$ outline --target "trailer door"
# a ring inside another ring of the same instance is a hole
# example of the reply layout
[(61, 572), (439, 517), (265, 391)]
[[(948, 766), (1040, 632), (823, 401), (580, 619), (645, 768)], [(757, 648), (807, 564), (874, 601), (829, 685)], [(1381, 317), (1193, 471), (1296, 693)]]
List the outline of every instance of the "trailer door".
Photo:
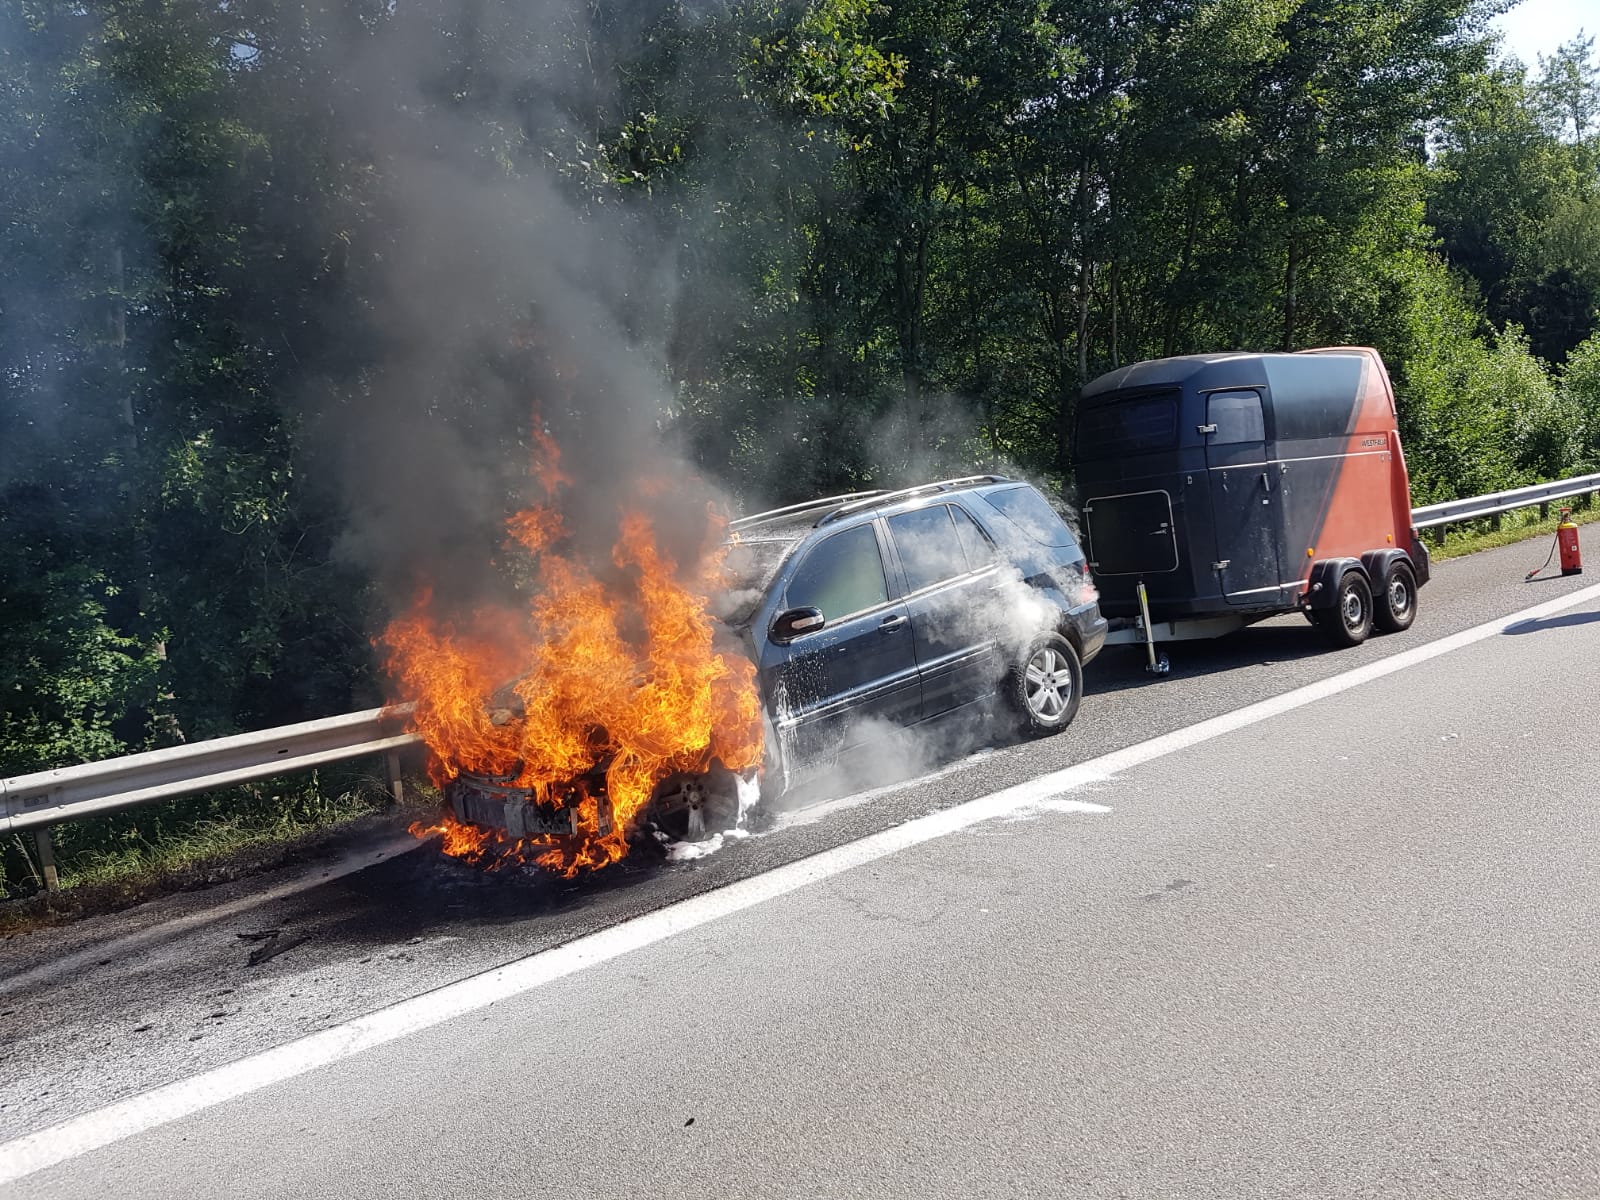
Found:
[(1229, 603), (1244, 606), (1269, 606), (1279, 602), (1281, 574), (1278, 553), (1282, 515), (1281, 500), (1268, 458), (1261, 395), (1255, 390), (1216, 392), (1206, 397), (1206, 423), (1199, 428), (1205, 442), (1216, 552), (1210, 568), (1217, 573), (1220, 589)]

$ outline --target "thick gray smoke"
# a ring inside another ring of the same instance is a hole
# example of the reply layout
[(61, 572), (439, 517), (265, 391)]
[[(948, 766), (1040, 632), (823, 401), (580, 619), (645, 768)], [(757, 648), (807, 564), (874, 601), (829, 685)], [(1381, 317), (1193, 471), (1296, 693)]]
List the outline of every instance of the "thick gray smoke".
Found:
[[(340, 96), (353, 139), (369, 147), (382, 182), (369, 252), (380, 265), (378, 300), (365, 320), (381, 346), (376, 367), (312, 392), (309, 406), (321, 430), (340, 446), (339, 467), (353, 523), (339, 549), (380, 580), (393, 606), (407, 604), (419, 583), (431, 585), (442, 612), (464, 611), (504, 593), (504, 517), (544, 494), (531, 473), (537, 435), (548, 432), (560, 449), (562, 472), (571, 480), (558, 499), (573, 549), (594, 564), (608, 561), (622, 507), (640, 505), (640, 485), (668, 483), (646, 501), (666, 552), (688, 569), (707, 547), (709, 486), (698, 482), (662, 438), (663, 409), (669, 395), (664, 366), (670, 251), (661, 237), (616, 204), (597, 204), (561, 172), (553, 149), (584, 112), (592, 127), (614, 108), (604, 70), (579, 76), (573, 53), (543, 53), (531, 30), (594, 38), (587, 5), (551, 0), (533, 11), (517, 11), (508, 43), (527, 46), (526, 55), (498, 54), (466, 88), (468, 103), (440, 104), (441, 67), (427, 58), (441, 44), (433, 27), (414, 31), (400, 14), (379, 35), (361, 34), (340, 74), (356, 82)], [(502, 31), (479, 24), (475, 35), (490, 40)], [(485, 138), (496, 127), (505, 129), (504, 145)], [(484, 19), (463, 4), (459, 19)]]

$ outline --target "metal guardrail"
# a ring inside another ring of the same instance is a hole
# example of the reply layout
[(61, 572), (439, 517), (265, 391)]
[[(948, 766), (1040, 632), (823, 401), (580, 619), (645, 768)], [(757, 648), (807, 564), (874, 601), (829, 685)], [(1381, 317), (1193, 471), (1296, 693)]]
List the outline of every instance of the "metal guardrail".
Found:
[(1413, 525), (1417, 528), (1429, 528), (1456, 522), (1495, 516), (1516, 509), (1600, 491), (1600, 473), (1426, 506), (1413, 510)]
[[(47, 880), (53, 889), (55, 874), (48, 834), (48, 826), (193, 793), (308, 769), (328, 763), (381, 754), (387, 755), (389, 785), (398, 799), (400, 784), (398, 751), (421, 740), (403, 729), (409, 705), (376, 709), (0, 780), (0, 834), (34, 830)], [(1515, 509), (1600, 491), (1599, 473), (1414, 509), (1413, 524), (1419, 529), (1492, 516)]]
[[(0, 780), (0, 834), (30, 830), (42, 835), (51, 824), (107, 813), (183, 795), (301, 771), (329, 763), (386, 753), (390, 788), (398, 796), (400, 781), (397, 751), (421, 740), (403, 729), (410, 706), (396, 706), (359, 712)], [(54, 874), (47, 838), (39, 838), (39, 850), (49, 876)]]

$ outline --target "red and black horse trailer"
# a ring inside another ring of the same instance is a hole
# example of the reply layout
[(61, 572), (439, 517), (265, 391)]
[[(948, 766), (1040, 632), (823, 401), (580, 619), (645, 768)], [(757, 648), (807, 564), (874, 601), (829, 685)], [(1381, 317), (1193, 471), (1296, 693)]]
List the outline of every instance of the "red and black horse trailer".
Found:
[(1429, 556), (1411, 522), (1411, 500), (1392, 387), (1379, 354), (1370, 348), (1339, 347), (1290, 353), (1200, 354), (1138, 363), (1103, 375), (1083, 388), (1077, 413), (1074, 464), (1090, 563), (1114, 640), (1146, 643), (1156, 671), (1155, 642), (1215, 636), (1285, 611), (1302, 610), (1336, 645), (1358, 645), (1373, 630), (1402, 631), (1415, 619), (1418, 589), (1429, 577)]

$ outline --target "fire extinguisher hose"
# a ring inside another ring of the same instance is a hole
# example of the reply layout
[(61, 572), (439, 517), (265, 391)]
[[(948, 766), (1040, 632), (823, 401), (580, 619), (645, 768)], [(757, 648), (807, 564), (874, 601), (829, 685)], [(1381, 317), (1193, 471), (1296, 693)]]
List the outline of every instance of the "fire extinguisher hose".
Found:
[(1525, 582), (1530, 581), (1550, 566), (1560, 546), (1560, 534), (1558, 530), (1549, 555), (1544, 564), (1528, 573), (1525, 578)]

